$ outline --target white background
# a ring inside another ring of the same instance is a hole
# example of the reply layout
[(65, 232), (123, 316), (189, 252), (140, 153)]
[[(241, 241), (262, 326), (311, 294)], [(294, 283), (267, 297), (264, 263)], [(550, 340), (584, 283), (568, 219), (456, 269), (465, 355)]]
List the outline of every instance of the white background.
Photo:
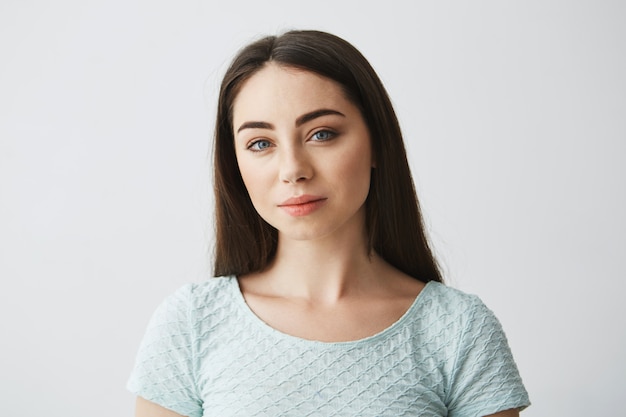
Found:
[(356, 45), (372, 63), (387, 86), (403, 126), (410, 160), (433, 240), (450, 285), (480, 295), (502, 321), (533, 404), (522, 416), (606, 416), (623, 414), (626, 338), (624, 293), (626, 116), (626, 5), (619, 1), (475, 1), (471, 2), (317, 1), (54, 1), (3, 0), (0, 11), (0, 416), (131, 416), (134, 398), (123, 389), (149, 316), (161, 299), (184, 283), (210, 276), (211, 214), (210, 144), (217, 85), (231, 57), (239, 47), (260, 35), (295, 28), (317, 28), (338, 34)]

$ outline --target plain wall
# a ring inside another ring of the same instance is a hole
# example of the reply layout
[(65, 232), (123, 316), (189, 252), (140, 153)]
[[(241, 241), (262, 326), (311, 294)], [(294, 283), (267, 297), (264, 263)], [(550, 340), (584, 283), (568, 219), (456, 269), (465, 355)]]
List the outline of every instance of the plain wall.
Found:
[(624, 289), (626, 237), (625, 157), (626, 153), (626, 5), (618, 1), (477, 1), (473, 2), (273, 1), (7, 1), (0, 3), (0, 416), (131, 416), (134, 400), (124, 387), (149, 316), (162, 299), (182, 284), (210, 277), (211, 226), (211, 138), (217, 86), (229, 60), (240, 46), (264, 34), (299, 28), (328, 30), (351, 41), (371, 61), (386, 85), (398, 112), (431, 236), (450, 285), (479, 295), (501, 320), (533, 403), (523, 417), (617, 415), (623, 407), (626, 341)]

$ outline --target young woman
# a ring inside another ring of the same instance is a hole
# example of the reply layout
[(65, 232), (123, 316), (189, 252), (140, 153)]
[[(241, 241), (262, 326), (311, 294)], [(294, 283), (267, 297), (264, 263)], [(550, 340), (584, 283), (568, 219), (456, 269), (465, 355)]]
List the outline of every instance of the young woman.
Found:
[(530, 404), (498, 320), (477, 298), (444, 286), (427, 241), (398, 123), (385, 89), (366, 59), (349, 43), (332, 35), (315, 31), (295, 31), (259, 40), (241, 50), (226, 73), (220, 91), (215, 140), (215, 187), (217, 232), (215, 278), (199, 284), (185, 286), (167, 299), (153, 315), (128, 386), (138, 396), (135, 416), (487, 416), (513, 416)]

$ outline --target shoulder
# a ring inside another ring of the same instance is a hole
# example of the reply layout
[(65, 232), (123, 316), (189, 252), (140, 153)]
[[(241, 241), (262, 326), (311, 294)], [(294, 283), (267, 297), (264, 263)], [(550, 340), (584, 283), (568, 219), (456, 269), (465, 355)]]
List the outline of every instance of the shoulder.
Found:
[(229, 305), (235, 294), (234, 288), (237, 286), (236, 277), (221, 277), (217, 278), (210, 278), (201, 282), (195, 283), (189, 283), (184, 285), (166, 297), (157, 308), (154, 313), (152, 319), (153, 324), (177, 321), (187, 321), (194, 317), (210, 314), (210, 311), (218, 311)]
[(439, 282), (431, 281), (426, 286), (418, 298), (423, 311), (427, 311), (439, 319), (457, 320), (474, 313), (485, 314), (489, 311), (479, 297), (445, 285)]
[(165, 298), (154, 312), (141, 343), (132, 373), (127, 386), (134, 394), (181, 414), (189, 416), (201, 414), (201, 403), (197, 389), (197, 374), (200, 364), (198, 353), (207, 334), (206, 326), (212, 329), (218, 321), (229, 314), (224, 309), (229, 303), (227, 299), (232, 296), (232, 290), (236, 283), (235, 278), (214, 278), (198, 283), (186, 284)]
[(207, 301), (225, 296), (232, 292), (232, 287), (237, 285), (235, 277), (217, 277), (208, 279), (195, 283), (189, 283), (182, 286), (164, 299), (164, 304), (183, 305), (192, 305), (202, 304)]
[(209, 278), (200, 282), (187, 284), (180, 288), (175, 294), (179, 293), (187, 295), (189, 301), (202, 304), (204, 301), (213, 300), (228, 296), (232, 296), (234, 289), (238, 286), (236, 277), (232, 276), (226, 276), (224, 277), (217, 277)]
[(506, 339), (500, 323), (495, 315), (483, 302), (478, 296), (466, 293), (462, 291), (437, 283), (433, 292), (433, 307), (446, 317), (448, 321), (457, 322), (465, 343), (472, 345), (476, 343), (476, 338), (490, 339), (497, 338), (502, 339), (502, 342), (506, 344)]
[(500, 325), (492, 311), (488, 309), (478, 296), (466, 293), (462, 291), (437, 282), (429, 282), (417, 298), (415, 315), (417, 319), (414, 325), (419, 332), (428, 335), (434, 339), (443, 353), (451, 360), (459, 354), (462, 345), (472, 344), (472, 339), (481, 333), (496, 330), (500, 331)]

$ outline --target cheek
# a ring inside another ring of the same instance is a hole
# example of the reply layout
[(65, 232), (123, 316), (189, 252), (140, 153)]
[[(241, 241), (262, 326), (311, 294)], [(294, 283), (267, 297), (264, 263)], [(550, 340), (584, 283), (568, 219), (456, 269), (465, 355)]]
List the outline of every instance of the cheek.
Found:
[(256, 181), (258, 181), (258, 177), (256, 177), (244, 167), (242, 168), (240, 165), (240, 172), (245, 186), (248, 192), (248, 193), (251, 197), (255, 194), (254, 192), (256, 188)]
[(246, 164), (244, 160), (239, 163), (239, 170), (247, 191), (253, 204), (257, 210), (260, 203), (260, 199), (265, 195), (268, 188), (268, 185), (263, 175), (263, 170), (254, 167), (253, 164)]
[(361, 149), (347, 151), (338, 156), (334, 161), (334, 172), (333, 176), (337, 179), (342, 179), (346, 184), (349, 193), (356, 194), (365, 194), (366, 198), (370, 186), (371, 168), (371, 155), (369, 150), (364, 151)]

